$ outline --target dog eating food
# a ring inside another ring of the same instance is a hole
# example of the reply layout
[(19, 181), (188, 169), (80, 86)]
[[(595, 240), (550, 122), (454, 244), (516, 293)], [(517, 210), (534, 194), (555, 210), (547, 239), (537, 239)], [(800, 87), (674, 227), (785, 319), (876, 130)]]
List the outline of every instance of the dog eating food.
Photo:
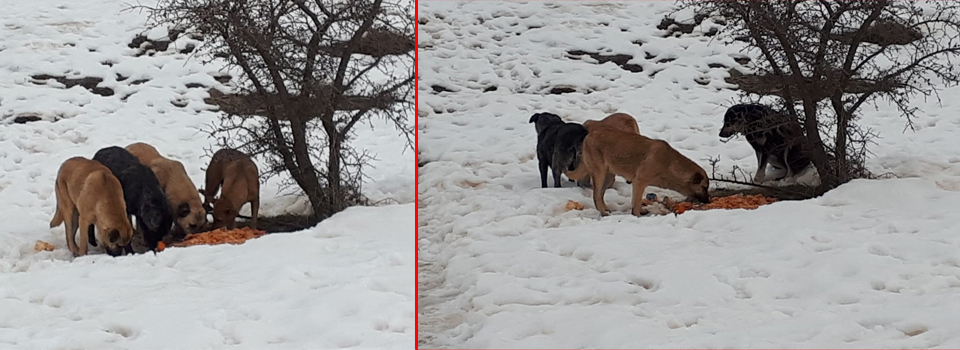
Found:
[[(233, 149), (222, 149), (213, 154), (205, 175), (205, 184), (206, 188), (200, 191), (204, 196), (204, 205), (212, 205), (213, 223), (215, 228), (225, 227), (232, 229), (236, 227), (235, 221), (241, 207), (247, 203), (251, 203), (251, 215), (250, 226), (256, 230), (259, 206), (259, 173), (256, 165), (247, 154)], [(219, 198), (214, 197), (219, 190), (221, 193)]]
[(170, 245), (174, 247), (184, 247), (198, 245), (238, 244), (241, 244), (248, 240), (260, 237), (266, 234), (266, 232), (249, 228), (248, 226), (243, 228), (235, 229), (218, 228), (212, 231), (187, 235), (183, 241)]
[(175, 227), (173, 231), (175, 239), (182, 239), (186, 234), (193, 233), (206, 224), (206, 215), (197, 188), (188, 175), (185, 168), (181, 162), (161, 156), (154, 146), (141, 142), (127, 145), (126, 150), (139, 159), (142, 164), (148, 166), (155, 174), (162, 190), (167, 197), (175, 217)]

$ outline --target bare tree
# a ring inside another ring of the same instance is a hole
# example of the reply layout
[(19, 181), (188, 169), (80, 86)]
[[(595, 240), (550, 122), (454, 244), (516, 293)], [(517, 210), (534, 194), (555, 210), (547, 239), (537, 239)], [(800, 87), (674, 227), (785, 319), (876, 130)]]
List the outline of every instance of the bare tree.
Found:
[(803, 140), (820, 175), (823, 192), (855, 178), (871, 176), (864, 166), (869, 144), (876, 135), (873, 131), (858, 125), (859, 110), (865, 103), (883, 100), (896, 105), (905, 117), (907, 126), (912, 128), (918, 110), (910, 105), (914, 98), (936, 96), (937, 86), (950, 86), (960, 82), (960, 69), (952, 62), (960, 52), (960, 2), (948, 1), (923, 2), (882, 0), (828, 1), (759, 1), (745, 0), (723, 1), (681, 0), (682, 6), (691, 6), (698, 14), (722, 17), (728, 25), (720, 34), (747, 42), (749, 51), (759, 54), (755, 75), (731, 77), (747, 93), (778, 97), (785, 112), (804, 127)]
[(263, 175), (272, 176), (286, 172), (311, 202), (314, 222), (365, 200), (361, 194), (362, 167), (371, 157), (350, 145), (357, 124), (374, 116), (389, 119), (412, 146), (412, 128), (405, 123), (413, 112), (414, 48), (412, 2), (389, 3), (383, 0), (160, 0), (157, 6), (149, 7), (151, 24), (199, 34), (205, 41), (194, 54), (208, 59), (223, 58), (231, 68), (241, 71), (238, 95), (224, 95), (212, 90), (210, 101), (219, 105), (226, 114), (211, 132), (222, 147), (236, 148), (265, 159), (268, 166)]

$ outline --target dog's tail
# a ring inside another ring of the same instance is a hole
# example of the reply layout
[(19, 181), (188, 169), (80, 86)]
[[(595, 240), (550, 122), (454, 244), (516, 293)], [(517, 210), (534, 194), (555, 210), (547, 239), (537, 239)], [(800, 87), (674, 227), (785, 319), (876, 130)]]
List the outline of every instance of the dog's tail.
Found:
[(586, 166), (583, 165), (581, 160), (581, 164), (574, 170), (565, 170), (564, 173), (569, 179), (578, 180), (586, 180), (589, 176), (587, 169), (586, 171)]
[(52, 228), (60, 225), (64, 222), (63, 217), (59, 207), (59, 205), (57, 205), (54, 216), (50, 223), (50, 228)]

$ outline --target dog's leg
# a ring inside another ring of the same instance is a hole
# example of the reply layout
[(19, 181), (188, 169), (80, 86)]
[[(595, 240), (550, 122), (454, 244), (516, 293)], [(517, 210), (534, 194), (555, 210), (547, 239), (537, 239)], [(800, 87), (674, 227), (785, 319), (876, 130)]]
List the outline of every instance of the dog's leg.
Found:
[(544, 161), (540, 161), (539, 164), (539, 170), (541, 178), (541, 187), (543, 188), (547, 188), (547, 172), (548, 164)]
[(257, 230), (257, 222), (259, 207), (259, 198), (256, 198), (250, 201), (251, 205), (251, 217), (250, 228), (254, 230)]
[(787, 170), (785, 174), (781, 179), (785, 179), (792, 178), (794, 175), (795, 170), (791, 165), (788, 158), (790, 149), (790, 147), (785, 147), (785, 149), (783, 153), (783, 156), (782, 161), (786, 169)]
[(576, 180), (578, 186), (582, 188), (592, 189), (592, 184), (591, 179), (589, 176), (580, 180)]
[(609, 214), (606, 206), (603, 200), (603, 196), (606, 189), (603, 185), (606, 181), (607, 175), (607, 168), (600, 168), (597, 172), (593, 174), (592, 178), (593, 188), (593, 195), (596, 209), (600, 212), (601, 216), (606, 216)]
[(762, 183), (765, 177), (765, 172), (767, 165), (769, 156), (765, 153), (757, 151), (758, 164), (758, 168), (754, 178), (754, 183)]
[(639, 217), (645, 215), (649, 213), (649, 211), (642, 207), (642, 201), (645, 196), (644, 192), (647, 186), (647, 181), (638, 176), (632, 182), (632, 214)]
[(551, 166), (551, 169), (554, 182), (554, 187), (558, 188), (562, 187), (561, 184), (561, 173), (560, 169), (562, 169), (561, 167), (555, 166), (559, 164), (554, 164), (554, 166)]
[(63, 211), (70, 215), (65, 222), (65, 227), (66, 239), (69, 250), (75, 255), (73, 256), (78, 256), (79, 250), (76, 241), (76, 235), (78, 227), (79, 215), (77, 208), (67, 208)]
[(88, 249), (88, 240), (90, 231), (94, 230), (92, 221), (88, 220), (88, 218), (81, 216), (79, 222), (80, 236), (80, 240), (78, 246), (78, 255), (81, 256), (87, 255)]

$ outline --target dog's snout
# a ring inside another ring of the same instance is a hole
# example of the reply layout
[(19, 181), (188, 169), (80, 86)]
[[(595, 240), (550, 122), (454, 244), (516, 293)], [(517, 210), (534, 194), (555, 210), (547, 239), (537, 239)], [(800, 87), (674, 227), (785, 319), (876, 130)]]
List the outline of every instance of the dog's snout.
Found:
[(729, 127), (724, 127), (720, 130), (719, 137), (725, 137), (723, 138), (730, 137), (731, 137), (733, 133), (732, 130), (731, 131)]
[(701, 203), (709, 203), (710, 201), (709, 195), (705, 193), (701, 193), (694, 196), (694, 199)]

